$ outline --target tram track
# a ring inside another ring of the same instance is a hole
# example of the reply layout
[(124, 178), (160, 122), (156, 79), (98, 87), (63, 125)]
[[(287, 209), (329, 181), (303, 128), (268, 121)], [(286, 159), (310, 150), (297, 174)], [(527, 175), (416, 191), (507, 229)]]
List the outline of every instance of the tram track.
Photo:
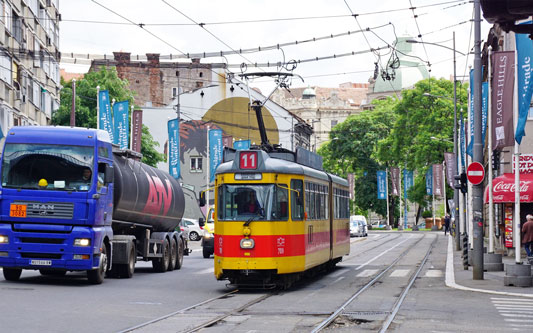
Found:
[[(351, 304), (362, 294), (375, 284), (391, 269), (395, 266), (418, 244), (427, 237), (425, 235), (411, 245), (406, 249), (391, 263), (383, 269), (368, 282), (357, 290), (356, 292), (329, 316), (315, 327), (312, 331), (314, 333), (323, 331), (338, 318), (344, 314), (347, 314), (346, 307)], [(437, 241), (438, 237), (435, 237), (421, 262), (420, 261), (419, 268), (409, 277), (409, 283), (404, 288), (398, 299), (393, 307), (390, 311), (380, 311), (384, 314), (388, 314), (379, 332), (385, 332), (393, 321), (411, 287), (416, 279), (420, 274), (434, 246)]]

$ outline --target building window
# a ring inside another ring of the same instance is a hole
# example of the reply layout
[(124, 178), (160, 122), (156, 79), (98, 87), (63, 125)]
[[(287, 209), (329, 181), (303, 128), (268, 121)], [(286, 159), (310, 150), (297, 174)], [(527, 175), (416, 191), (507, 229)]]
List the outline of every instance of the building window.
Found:
[(533, 120), (533, 98), (531, 102), (530, 101), (530, 106), (528, 111), (528, 115), (527, 119), (529, 120)]
[(191, 157), (190, 162), (190, 171), (191, 173), (195, 172), (200, 173), (202, 172), (202, 157)]
[(172, 97), (176, 97), (178, 94), (178, 87), (173, 87), (172, 90)]
[(332, 128), (338, 124), (338, 120), (331, 120), (331, 128)]
[(12, 58), (7, 55), (3, 53), (0, 53), (0, 79), (9, 84), (10, 86), (12, 83)]

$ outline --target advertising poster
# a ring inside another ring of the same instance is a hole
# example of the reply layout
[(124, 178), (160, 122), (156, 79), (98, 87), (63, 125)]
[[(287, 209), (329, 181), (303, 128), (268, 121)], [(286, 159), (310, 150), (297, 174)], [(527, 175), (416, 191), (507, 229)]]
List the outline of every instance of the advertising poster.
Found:
[(509, 203), (508, 203), (504, 205), (505, 223), (505, 247), (510, 248), (514, 247), (513, 246), (513, 205)]

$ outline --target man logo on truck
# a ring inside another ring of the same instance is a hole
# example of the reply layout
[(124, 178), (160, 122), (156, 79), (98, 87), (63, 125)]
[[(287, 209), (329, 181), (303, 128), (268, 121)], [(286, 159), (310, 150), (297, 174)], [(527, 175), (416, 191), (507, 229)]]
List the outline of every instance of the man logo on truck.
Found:
[(167, 215), (169, 209), (172, 201), (172, 191), (170, 181), (165, 178), (166, 190), (160, 178), (156, 176), (151, 176), (145, 172), (149, 185), (149, 192), (147, 200), (145, 207), (143, 211), (145, 213), (158, 215), (161, 211), (163, 205), (163, 215)]

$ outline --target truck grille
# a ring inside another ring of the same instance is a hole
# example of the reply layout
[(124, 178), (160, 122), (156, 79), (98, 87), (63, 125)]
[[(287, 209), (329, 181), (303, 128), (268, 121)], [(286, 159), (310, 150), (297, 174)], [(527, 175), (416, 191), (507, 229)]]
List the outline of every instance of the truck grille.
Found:
[(46, 238), (28, 237), (21, 237), (19, 238), (21, 243), (27, 243), (46, 244), (63, 244), (64, 240), (65, 239), (55, 238)]
[(23, 201), (16, 201), (12, 203), (14, 204), (27, 205), (26, 217), (43, 218), (70, 219), (72, 219), (73, 215), (74, 205), (73, 203), (57, 202), (45, 202)]

